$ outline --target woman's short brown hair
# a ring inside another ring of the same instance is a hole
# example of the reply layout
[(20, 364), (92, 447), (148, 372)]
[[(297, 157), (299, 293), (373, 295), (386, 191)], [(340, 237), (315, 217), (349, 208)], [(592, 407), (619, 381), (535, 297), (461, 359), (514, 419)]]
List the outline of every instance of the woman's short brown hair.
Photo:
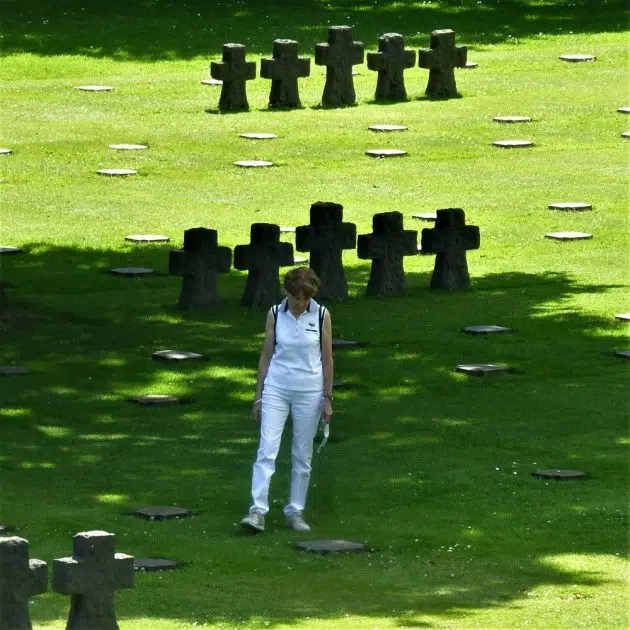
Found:
[(312, 298), (319, 291), (320, 281), (316, 273), (310, 267), (300, 267), (290, 270), (286, 275), (284, 281), (284, 287), (287, 293), (293, 296), (298, 297)]

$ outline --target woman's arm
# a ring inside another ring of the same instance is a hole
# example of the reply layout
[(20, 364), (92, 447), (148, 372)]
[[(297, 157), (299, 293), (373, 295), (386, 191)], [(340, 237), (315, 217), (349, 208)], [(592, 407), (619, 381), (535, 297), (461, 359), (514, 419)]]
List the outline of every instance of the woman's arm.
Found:
[(274, 318), (271, 310), (269, 310), (266, 321), (264, 342), (259, 362), (256, 390), (254, 402), (254, 417), (258, 422), (260, 418), (260, 413), (262, 394), (264, 383), (275, 347), (275, 333)]
[(324, 318), (322, 333), (322, 364), (324, 387), (324, 398), (322, 410), (322, 414), (324, 422), (329, 422), (332, 416), (332, 405), (333, 373), (332, 331), (332, 326), (330, 314), (327, 309)]

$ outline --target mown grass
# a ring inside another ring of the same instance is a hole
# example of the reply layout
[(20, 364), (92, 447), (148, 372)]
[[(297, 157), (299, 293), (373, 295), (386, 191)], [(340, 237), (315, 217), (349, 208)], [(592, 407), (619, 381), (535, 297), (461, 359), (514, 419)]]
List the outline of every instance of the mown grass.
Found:
[[(70, 554), (72, 534), (93, 528), (114, 531), (119, 551), (177, 559), (187, 563), (179, 572), (138, 575), (136, 589), (116, 596), (121, 627), (144, 630), (198, 627), (351, 628), (618, 628), (627, 626), (628, 369), (612, 351), (627, 348), (627, 330), (613, 315), (627, 311), (627, 141), (619, 137), (629, 121), (615, 110), (628, 103), (625, 5), (577, 2), (567, 11), (564, 3), (422, 2), (362, 4), (342, 1), (283, 3), (101, 5), (58, 3), (55, 8), (7, 2), (0, 73), (3, 83), (0, 142), (15, 152), (2, 160), (0, 243), (24, 246), (26, 255), (1, 258), (0, 281), (9, 282), (10, 311), (1, 321), (1, 363), (28, 365), (31, 376), (0, 381), (0, 523), (16, 524), (35, 556), (49, 561)], [(406, 258), (408, 296), (394, 300), (363, 297), (370, 266), (350, 251), (343, 254), (352, 296), (346, 303), (331, 305), (336, 336), (364, 341), (365, 347), (335, 356), (337, 376), (352, 387), (337, 392), (332, 439), (315, 463), (308, 515), (316, 536), (366, 541), (370, 554), (319, 558), (296, 553), (290, 544), (301, 538), (283, 528), (280, 511), (287, 485), (288, 449), (282, 450), (267, 533), (257, 538), (242, 537), (236, 524), (247, 508), (249, 476), (257, 440), (249, 415), (264, 313), (239, 307), (245, 276), (234, 270), (219, 280), (223, 307), (207, 313), (180, 313), (175, 309), (180, 279), (166, 275), (169, 249), (181, 246), (184, 229), (204, 225), (218, 230), (221, 245), (247, 243), (250, 223), (306, 224), (311, 202), (336, 200), (361, 233), (369, 233), (374, 212), (403, 211), (407, 230), (424, 228), (411, 213), (460, 206), (481, 230), (482, 249), (468, 253), (473, 289), (449, 294), (428, 290), (433, 257)], [(300, 85), (304, 109), (284, 113), (267, 110), (269, 82), (258, 78), (248, 84), (249, 113), (218, 114), (218, 89), (199, 85), (226, 40), (247, 42), (253, 60), (268, 55), (274, 37), (298, 37), (307, 56), (329, 23), (354, 23), (356, 36), (374, 51), (379, 33), (399, 29), (412, 47), (426, 46), (431, 28), (454, 27), (479, 69), (456, 73), (462, 98), (436, 103), (425, 99), (426, 70), (406, 71), (409, 102), (389, 106), (372, 103), (376, 77), (363, 65), (356, 80), (358, 106), (339, 110), (318, 109), (324, 78), (319, 66)], [(33, 598), (32, 616), (37, 629), (64, 628), (68, 599), (51, 593)], [(189, 521), (146, 523), (128, 513), (147, 504), (181, 504), (197, 513)], [(166, 346), (204, 352), (207, 363), (176, 369), (150, 361), (152, 351)], [(452, 371), (459, 362), (489, 362), (513, 364), (518, 373), (495, 379), (469, 379)], [(152, 392), (183, 395), (189, 404), (150, 411), (127, 403), (127, 396)], [(584, 469), (592, 475), (585, 483), (551, 483), (531, 478), (531, 470), (543, 467)], [(513, 335), (480, 339), (461, 334), (462, 326), (491, 322), (515, 328)], [(162, 273), (143, 279), (115, 279), (106, 270), (119, 265), (150, 266)], [(134, 246), (124, 242), (126, 233), (163, 232), (173, 239), (167, 246)], [(542, 237), (552, 229), (593, 232), (592, 241), (558, 244)], [(536, 143), (530, 151), (501, 151), (490, 144), (500, 137), (528, 137)], [(278, 166), (263, 172), (237, 171), (231, 162), (245, 158), (272, 159)], [(560, 214), (546, 209), (549, 202), (590, 201), (593, 212)], [(410, 155), (401, 160), (370, 160), (366, 148), (403, 147)], [(410, 131), (389, 137), (366, 131), (375, 122), (405, 123)], [(100, 177), (97, 168), (137, 167), (140, 175), (123, 181)], [(556, 58), (563, 52), (590, 52), (599, 58), (592, 64), (563, 64)], [(535, 119), (526, 126), (498, 126), (492, 116), (523, 113)], [(237, 137), (242, 130), (279, 133), (278, 141), (252, 143)], [(146, 142), (149, 151), (133, 153), (108, 150), (111, 142)], [(86, 83), (112, 84), (112, 94), (85, 94), (73, 88)]]

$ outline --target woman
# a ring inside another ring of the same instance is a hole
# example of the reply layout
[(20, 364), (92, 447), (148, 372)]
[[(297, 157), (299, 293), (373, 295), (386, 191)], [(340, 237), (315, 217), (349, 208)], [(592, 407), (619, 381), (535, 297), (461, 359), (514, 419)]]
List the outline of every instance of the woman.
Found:
[(297, 531), (310, 531), (310, 527), (304, 520), (303, 515), (310, 478), (313, 443), (320, 418), (327, 423), (331, 421), (333, 371), (331, 318), (327, 310), (313, 299), (319, 288), (320, 280), (312, 269), (302, 266), (286, 273), (284, 284), (286, 297), (280, 304), (271, 308), (267, 316), (264, 343), (259, 365), (255, 400), (253, 406), (253, 417), (260, 426), (260, 442), (252, 478), (252, 504), (249, 512), (240, 523), (245, 529), (255, 532), (264, 532), (264, 519), (269, 510), (268, 495), (282, 434), (287, 417), (291, 413), (293, 429), (292, 452), (292, 470), (289, 502), (284, 509), (287, 525)]

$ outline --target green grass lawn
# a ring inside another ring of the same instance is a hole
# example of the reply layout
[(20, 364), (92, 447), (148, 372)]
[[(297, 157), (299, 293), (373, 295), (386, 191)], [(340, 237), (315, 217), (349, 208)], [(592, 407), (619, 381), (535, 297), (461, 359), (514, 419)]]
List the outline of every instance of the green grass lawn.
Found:
[[(628, 91), (627, 4), (620, 2), (410, 2), (331, 0), (325, 2), (95, 3), (66, 0), (51, 7), (39, 1), (2, 3), (0, 143), (14, 154), (0, 157), (0, 245), (22, 246), (26, 254), (0, 257), (0, 282), (8, 282), (9, 311), (0, 317), (0, 364), (29, 366), (30, 376), (0, 379), (0, 524), (14, 524), (31, 545), (31, 556), (48, 561), (71, 554), (73, 534), (97, 528), (117, 533), (117, 552), (181, 560), (185, 566), (177, 572), (136, 574), (136, 588), (116, 595), (121, 629), (234, 628), (380, 630), (400, 628), (559, 629), (624, 628), (628, 626), (628, 365), (613, 352), (628, 348), (628, 327), (614, 317), (628, 310), (628, 139), (630, 118), (616, 109), (630, 103)], [(406, 258), (407, 295), (397, 300), (364, 297), (370, 263), (344, 252), (351, 298), (331, 307), (335, 336), (363, 341), (364, 347), (335, 354), (336, 376), (351, 386), (337, 393), (331, 441), (316, 459), (307, 515), (313, 534), (300, 536), (284, 528), (281, 511), (288, 484), (288, 440), (280, 454), (266, 533), (257, 537), (242, 536), (237, 523), (247, 510), (251, 467), (258, 439), (250, 414), (265, 313), (239, 306), (246, 274), (233, 270), (218, 280), (223, 306), (208, 312), (181, 313), (175, 308), (181, 279), (167, 275), (169, 250), (181, 247), (185, 228), (217, 228), (221, 245), (247, 244), (252, 222), (306, 225), (310, 204), (320, 199), (341, 203), (360, 234), (369, 233), (375, 212), (401, 211), (408, 230), (429, 227), (410, 215), (458, 206), (481, 231), (481, 249), (467, 253), (473, 289), (448, 293), (429, 290), (433, 256)], [(376, 50), (379, 34), (398, 30), (412, 48), (427, 47), (432, 28), (454, 28), (479, 68), (455, 73), (462, 98), (436, 102), (423, 97), (428, 73), (417, 67), (406, 71), (408, 103), (375, 105), (376, 74), (359, 65), (356, 108), (319, 108), (325, 72), (311, 60), (311, 77), (299, 80), (303, 110), (268, 111), (269, 80), (248, 82), (249, 112), (222, 115), (217, 109), (220, 89), (199, 84), (227, 41), (246, 43), (251, 61), (270, 56), (272, 39), (294, 37), (308, 57), (331, 24), (351, 24), (368, 50)], [(70, 599), (52, 592), (32, 598), (31, 613), (36, 630), (65, 628)], [(369, 553), (317, 557), (295, 551), (293, 542), (311, 538), (340, 538), (367, 543)], [(136, 508), (158, 504), (187, 506), (196, 516), (182, 521), (148, 522), (129, 516)], [(176, 368), (151, 361), (152, 351), (168, 347), (201, 352), (208, 362)], [(472, 379), (453, 371), (463, 362), (507, 363), (516, 374)], [(131, 405), (127, 397), (147, 393), (182, 395), (191, 402), (160, 410)], [(530, 476), (537, 468), (573, 468), (591, 474), (585, 482), (548, 482)], [(459, 332), (463, 326), (487, 323), (513, 327), (514, 334), (474, 338)], [(122, 266), (150, 266), (160, 273), (144, 279), (116, 278), (106, 271)], [(123, 240), (131, 233), (162, 233), (172, 237), (168, 245), (133, 245)], [(543, 237), (560, 229), (590, 232), (593, 240), (559, 244)], [(570, 214), (546, 209), (554, 201), (589, 201), (594, 211)], [(363, 154), (367, 148), (407, 149), (406, 158), (374, 161)], [(510, 151), (492, 147), (493, 139), (531, 138), (534, 148)], [(237, 159), (271, 159), (277, 166), (261, 171), (235, 169)], [(135, 167), (140, 173), (128, 179), (100, 178), (97, 169)], [(578, 52), (597, 55), (594, 64), (563, 64), (557, 55)], [(405, 123), (406, 133), (373, 135), (368, 124)], [(244, 131), (274, 132), (278, 140), (253, 143), (237, 136)], [(89, 94), (73, 89), (88, 82), (116, 86), (113, 93)], [(497, 125), (493, 115), (531, 115), (527, 125)], [(109, 143), (148, 143), (148, 151), (116, 152)]]

